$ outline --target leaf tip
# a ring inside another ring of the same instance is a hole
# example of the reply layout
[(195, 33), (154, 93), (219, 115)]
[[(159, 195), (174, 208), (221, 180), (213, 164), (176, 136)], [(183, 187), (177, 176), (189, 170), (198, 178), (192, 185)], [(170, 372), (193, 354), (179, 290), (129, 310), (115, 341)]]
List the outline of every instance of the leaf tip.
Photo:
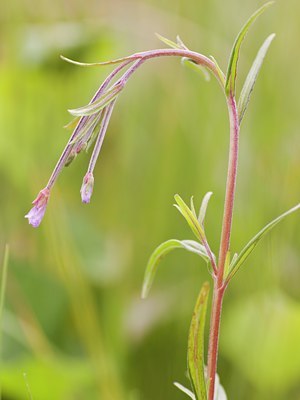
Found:
[(77, 116), (76, 110), (74, 109), (68, 109), (67, 111), (73, 116)]
[(274, 0), (270, 0), (272, 1), (269, 1), (264, 4), (256, 11), (261, 12), (262, 12), (266, 9), (273, 5), (276, 1)]
[(271, 43), (274, 39), (276, 37), (276, 33), (272, 33), (267, 37), (266, 41), (269, 41)]
[(76, 66), (77, 62), (62, 55), (60, 55), (60, 57), (63, 61), (73, 64), (75, 64)]
[(144, 300), (148, 297), (149, 292), (149, 288), (147, 284), (146, 285), (146, 281), (143, 285), (141, 295), (141, 299)]
[(228, 96), (231, 93), (235, 94), (237, 67), (241, 45), (249, 29), (260, 15), (270, 6), (275, 2), (273, 1), (269, 1), (260, 7), (257, 11), (253, 13), (244, 25), (236, 38), (234, 45), (232, 49), (228, 65), (226, 77), (225, 87), (225, 91)]

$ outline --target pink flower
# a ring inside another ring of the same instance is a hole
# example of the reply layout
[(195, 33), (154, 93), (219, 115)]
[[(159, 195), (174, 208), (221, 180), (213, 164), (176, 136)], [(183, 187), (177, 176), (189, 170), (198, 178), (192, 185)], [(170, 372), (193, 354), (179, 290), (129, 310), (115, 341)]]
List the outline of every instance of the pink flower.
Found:
[(83, 180), (82, 186), (80, 191), (81, 193), (82, 202), (85, 203), (89, 203), (93, 192), (94, 182), (93, 172), (88, 172), (85, 176)]
[(40, 191), (37, 197), (32, 203), (34, 206), (25, 217), (26, 218), (28, 219), (29, 224), (30, 224), (34, 227), (38, 227), (40, 224), (44, 216), (50, 193), (50, 191), (48, 188), (44, 188), (44, 189)]

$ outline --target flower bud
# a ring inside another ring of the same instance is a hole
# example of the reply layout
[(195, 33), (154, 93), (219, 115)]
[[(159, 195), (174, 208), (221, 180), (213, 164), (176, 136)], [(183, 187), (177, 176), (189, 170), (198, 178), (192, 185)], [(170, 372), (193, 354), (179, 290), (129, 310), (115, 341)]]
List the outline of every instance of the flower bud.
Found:
[(49, 198), (50, 192), (49, 188), (44, 188), (44, 189), (40, 191), (37, 197), (32, 203), (34, 206), (25, 217), (26, 218), (28, 219), (29, 224), (30, 224), (34, 227), (38, 227), (40, 224), (44, 216)]
[(81, 193), (82, 202), (85, 203), (89, 203), (93, 192), (94, 180), (93, 174), (92, 172), (88, 172), (85, 176), (83, 180), (82, 186), (80, 191)]

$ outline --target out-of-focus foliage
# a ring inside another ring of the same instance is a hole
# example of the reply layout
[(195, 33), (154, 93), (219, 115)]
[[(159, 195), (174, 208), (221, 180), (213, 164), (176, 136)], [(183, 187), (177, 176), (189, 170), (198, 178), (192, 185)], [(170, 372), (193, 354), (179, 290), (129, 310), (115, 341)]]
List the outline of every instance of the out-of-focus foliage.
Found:
[[(144, 66), (129, 83), (116, 106), (95, 173), (95, 188), (91, 205), (81, 205), (79, 191), (89, 158), (84, 153), (62, 174), (52, 194), (45, 219), (38, 231), (29, 226), (24, 218), (36, 193), (44, 186), (69, 133), (62, 128), (70, 119), (66, 110), (86, 104), (111, 67), (85, 69), (65, 63), (59, 58), (60, 54), (83, 61), (99, 61), (162, 45), (155, 36), (154, 31), (171, 38), (178, 34), (190, 48), (215, 56), (225, 70), (233, 40), (244, 21), (262, 2), (256, 1), (185, 0), (41, 1), (12, 0), (1, 3), (0, 24), (0, 246), (2, 254), (6, 241), (11, 246), (3, 323), (3, 342), (1, 358), (1, 381), (3, 400), (28, 399), (28, 387), (34, 399), (74, 400), (79, 399), (127, 400), (182, 399), (183, 395), (171, 383), (178, 380), (185, 386), (187, 335), (193, 308), (200, 284), (207, 279), (207, 273), (198, 257), (175, 252), (166, 259), (148, 299), (141, 302), (140, 293), (145, 265), (153, 248), (169, 238), (192, 239), (190, 232), (172, 205), (175, 192), (188, 199), (193, 194), (197, 208), (208, 189), (214, 192), (206, 218), (206, 231), (214, 253), (218, 251), (227, 160), (228, 124), (225, 103), (217, 83), (212, 79), (209, 83), (174, 59), (155, 60)], [(229, 399), (258, 400), (300, 399), (299, 335), (300, 331), (300, 218), (296, 214), (285, 221), (257, 248), (226, 294), (222, 323), (219, 374)], [(238, 182), (231, 252), (237, 251), (267, 222), (300, 200), (299, 68), (300, 56), (298, 50), (300, 2), (278, 2), (255, 25), (241, 50), (237, 86), (239, 91), (261, 42), (273, 30), (277, 35), (262, 67), (242, 129)]]

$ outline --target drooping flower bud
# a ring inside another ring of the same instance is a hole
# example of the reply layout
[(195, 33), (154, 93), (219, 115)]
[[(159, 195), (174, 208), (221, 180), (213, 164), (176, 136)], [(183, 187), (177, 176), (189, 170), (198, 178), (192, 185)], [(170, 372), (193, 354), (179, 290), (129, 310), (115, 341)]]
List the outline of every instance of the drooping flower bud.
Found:
[(93, 172), (88, 172), (85, 176), (83, 180), (82, 186), (80, 191), (81, 193), (82, 202), (85, 203), (89, 203), (93, 192), (94, 182)]
[(30, 224), (34, 227), (38, 227), (40, 224), (44, 216), (50, 194), (50, 190), (48, 188), (44, 188), (44, 189), (40, 191), (37, 197), (32, 203), (34, 206), (25, 217), (26, 218), (28, 219), (29, 224)]

